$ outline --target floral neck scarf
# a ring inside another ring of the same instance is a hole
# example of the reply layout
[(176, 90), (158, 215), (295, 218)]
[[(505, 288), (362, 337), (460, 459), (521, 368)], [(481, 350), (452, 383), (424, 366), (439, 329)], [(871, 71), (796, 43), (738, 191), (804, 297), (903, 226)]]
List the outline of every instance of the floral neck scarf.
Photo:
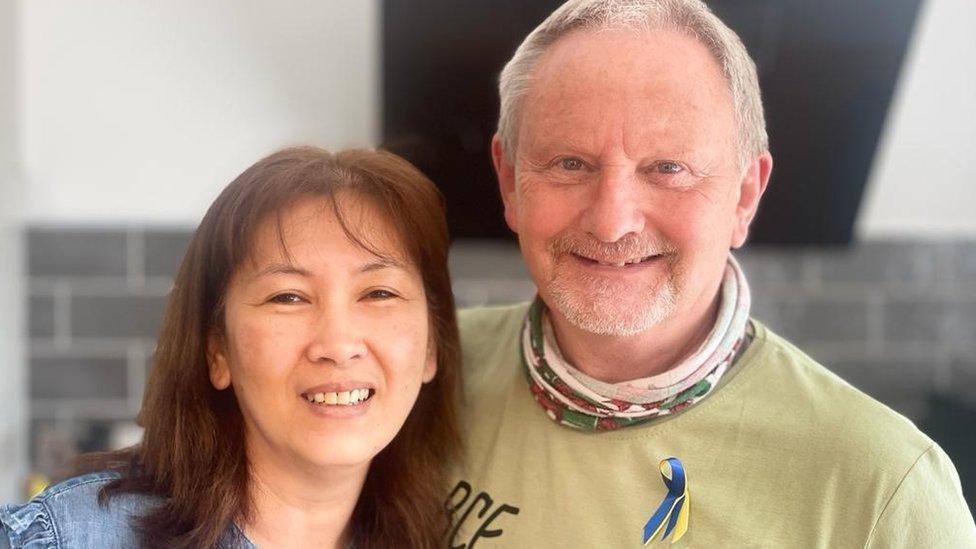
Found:
[(560, 353), (542, 300), (538, 296), (528, 311), (523, 327), (521, 344), (523, 360), (532, 394), (551, 419), (563, 425), (585, 430), (603, 431), (639, 424), (654, 418), (683, 410), (708, 395), (751, 338), (749, 289), (742, 270), (730, 254), (721, 289), (721, 301), (715, 325), (706, 339), (696, 351), (666, 372), (646, 378), (611, 384), (591, 378), (568, 363)]

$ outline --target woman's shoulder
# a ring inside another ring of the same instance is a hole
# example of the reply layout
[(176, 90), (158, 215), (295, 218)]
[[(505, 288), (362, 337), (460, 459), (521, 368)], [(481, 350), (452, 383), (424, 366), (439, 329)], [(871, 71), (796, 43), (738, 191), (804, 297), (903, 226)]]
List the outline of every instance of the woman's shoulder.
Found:
[(115, 495), (99, 503), (99, 492), (108, 484), (120, 478), (120, 474), (112, 471), (102, 471), (73, 477), (53, 485), (25, 504), (0, 506), (0, 523), (2, 530), (0, 537), (0, 549), (25, 547), (38, 548), (113, 547), (130, 547), (138, 545), (137, 534), (132, 525), (134, 518), (145, 514), (161, 502), (160, 498), (150, 495), (126, 493)]

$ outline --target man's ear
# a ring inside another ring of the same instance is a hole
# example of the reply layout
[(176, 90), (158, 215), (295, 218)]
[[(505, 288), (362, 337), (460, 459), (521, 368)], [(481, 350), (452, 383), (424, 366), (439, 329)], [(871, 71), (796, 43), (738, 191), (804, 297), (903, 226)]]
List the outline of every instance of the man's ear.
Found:
[(518, 216), (515, 183), (515, 172), (514, 165), (507, 159), (500, 136), (496, 133), (493, 137), (491, 145), (492, 160), (498, 180), (500, 192), (504, 207), (504, 213), (507, 224), (513, 232), (518, 233)]
[(752, 160), (740, 183), (739, 198), (735, 214), (735, 224), (730, 245), (733, 249), (741, 247), (746, 241), (751, 223), (755, 216), (760, 200), (766, 189), (771, 173), (773, 162), (770, 152), (766, 151)]
[(218, 390), (223, 390), (229, 387), (231, 383), (231, 374), (224, 347), (223, 338), (215, 333), (212, 333), (207, 339), (207, 358), (210, 381), (213, 387)]

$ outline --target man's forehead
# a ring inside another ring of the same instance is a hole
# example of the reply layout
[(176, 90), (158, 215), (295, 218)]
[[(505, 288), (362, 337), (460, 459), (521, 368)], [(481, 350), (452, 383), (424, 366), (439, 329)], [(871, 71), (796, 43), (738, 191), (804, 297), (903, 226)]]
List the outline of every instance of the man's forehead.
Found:
[(718, 83), (725, 84), (721, 67), (706, 45), (686, 32), (670, 29), (581, 29), (567, 34), (560, 38), (541, 55), (534, 69), (537, 78), (548, 69), (565, 74), (567, 66), (572, 74), (602, 78), (624, 69), (629, 73), (660, 77), (673, 72), (713, 76), (717, 77)]
[[(720, 68), (707, 49), (698, 41), (681, 33), (666, 30), (624, 31), (577, 31), (562, 38), (541, 57), (535, 69), (531, 85), (523, 101), (523, 131), (530, 130), (525, 137), (534, 141), (567, 136), (580, 141), (594, 140), (602, 142), (611, 137), (600, 132), (627, 134), (631, 140), (652, 140), (662, 134), (673, 134), (677, 128), (694, 135), (699, 129), (721, 128), (731, 131), (733, 118), (731, 95)], [(532, 132), (530, 124), (543, 122), (545, 132)]]
[[(731, 99), (726, 80), (718, 63), (702, 43), (682, 33), (669, 30), (635, 31), (625, 30), (575, 31), (557, 41), (540, 58), (535, 68), (526, 101), (542, 96), (557, 109), (561, 99), (595, 98), (608, 100), (626, 98), (645, 101), (658, 99), (691, 104), (707, 99), (727, 98), (731, 108)], [(594, 98), (596, 92), (603, 94)]]

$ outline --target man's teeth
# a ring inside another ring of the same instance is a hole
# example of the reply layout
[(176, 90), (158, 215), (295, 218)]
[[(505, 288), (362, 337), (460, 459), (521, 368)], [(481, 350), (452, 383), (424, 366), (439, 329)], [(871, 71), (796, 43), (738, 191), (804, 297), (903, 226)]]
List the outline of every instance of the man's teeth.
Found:
[(303, 395), (305, 399), (311, 403), (331, 405), (354, 405), (369, 399), (372, 395), (372, 390), (365, 388), (360, 388), (347, 391), (320, 393), (308, 393)]
[(643, 257), (627, 260), (623, 262), (608, 262), (596, 260), (597, 263), (602, 266), (623, 267), (627, 265), (637, 264), (652, 258), (653, 256), (647, 256)]

